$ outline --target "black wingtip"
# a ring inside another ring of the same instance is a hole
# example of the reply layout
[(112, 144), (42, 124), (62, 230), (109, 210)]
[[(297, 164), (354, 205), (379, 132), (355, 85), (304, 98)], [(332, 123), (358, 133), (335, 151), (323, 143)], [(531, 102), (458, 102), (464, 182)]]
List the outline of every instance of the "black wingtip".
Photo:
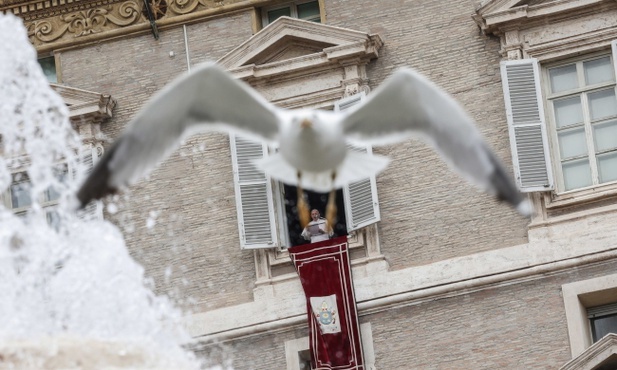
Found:
[(109, 168), (109, 163), (113, 157), (116, 146), (115, 144), (103, 157), (96, 165), (79, 189), (76, 195), (78, 202), (79, 202), (78, 209), (84, 209), (91, 201), (100, 199), (108, 195), (117, 193), (118, 189), (109, 185), (110, 184), (111, 172)]
[(494, 165), (494, 171), (490, 177), (490, 181), (496, 193), (498, 200), (507, 202), (511, 205), (524, 217), (531, 217), (533, 208), (529, 201), (522, 195), (511, 178), (507, 174), (500, 163), (496, 162), (495, 158), (491, 157)]

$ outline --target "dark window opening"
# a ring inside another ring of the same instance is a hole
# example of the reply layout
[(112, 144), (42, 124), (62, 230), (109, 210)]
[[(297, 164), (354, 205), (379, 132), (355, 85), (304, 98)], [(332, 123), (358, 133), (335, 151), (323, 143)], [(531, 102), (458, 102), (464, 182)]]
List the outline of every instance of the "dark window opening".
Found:
[(310, 350), (303, 350), (298, 353), (299, 361), (299, 366), (300, 370), (310, 370), (312, 369), (311, 364), (310, 354)]
[[(284, 190), (284, 198), (287, 223), (287, 228), (289, 235), (290, 246), (308, 244), (311, 242), (305, 239), (301, 236), (303, 229), (299, 221), (297, 210), (297, 187), (283, 184)], [(337, 216), (335, 224), (333, 226), (334, 237), (348, 235), (346, 226), (345, 209), (342, 189), (338, 189), (336, 193)], [(316, 208), (320, 213), (322, 218), (326, 216), (326, 206), (329, 194), (304, 190), (305, 198), (307, 200), (309, 211)]]
[(58, 83), (57, 76), (57, 71), (55, 62), (55, 58), (52, 56), (48, 56), (50, 57), (46, 57), (38, 59), (38, 63), (39, 63), (45, 75), (49, 82), (54, 83)]
[(613, 313), (615, 314), (600, 317), (592, 318), (590, 320), (592, 332), (593, 341), (594, 343), (601, 339), (609, 333), (617, 333), (617, 313)]
[(320, 12), (319, 5), (318, 1), (308, 2), (309, 3), (299, 4), (297, 7), (298, 14), (298, 18), (318, 23), (321, 22)]
[(291, 10), (289, 7), (285, 7), (287, 8), (284, 8), (273, 10), (267, 12), (268, 18), (268, 23), (272, 23), (273, 22), (277, 19), (282, 16), (291, 16)]
[(601, 339), (606, 335), (610, 333), (617, 333), (617, 303), (600, 306), (587, 308), (587, 312), (590, 323), (592, 334), (592, 338), (594, 343)]

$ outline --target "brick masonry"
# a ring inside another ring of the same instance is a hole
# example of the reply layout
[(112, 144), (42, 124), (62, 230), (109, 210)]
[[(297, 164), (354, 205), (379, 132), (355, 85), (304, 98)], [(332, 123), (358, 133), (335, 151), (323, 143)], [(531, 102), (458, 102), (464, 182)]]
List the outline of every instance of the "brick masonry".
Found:
[[(106, 215), (121, 227), (134, 257), (146, 267), (147, 275), (153, 278), (157, 291), (168, 293), (180, 300), (184, 308), (198, 311), (217, 306), (250, 301), (255, 275), (253, 252), (240, 251), (228, 136), (218, 133), (192, 137), (177, 151), (151, 174), (148, 181), (141, 181), (122, 195), (113, 201), (119, 210), (116, 215)], [(183, 28), (161, 30), (159, 42), (149, 33), (136, 37), (100, 43), (96, 46), (61, 52), (64, 84), (111, 94), (118, 101), (113, 120), (102, 125), (104, 133), (113, 141), (149, 97), (187, 68)], [(195, 63), (218, 59), (252, 34), (249, 11), (226, 18), (221, 18), (187, 27), (187, 33), (193, 47), (189, 49)], [(156, 219), (157, 226), (153, 228), (146, 227), (149, 218)], [(172, 51), (176, 55), (172, 58), (168, 55)]]
[[(240, 250), (228, 136), (216, 133), (193, 137), (152, 173), (147, 181), (141, 181), (112, 200), (119, 212), (105, 215), (121, 228), (134, 258), (144, 266), (158, 293), (171, 295), (185, 311), (200, 312), (252, 302), (256, 276), (253, 252)], [(461, 292), (453, 297), (424, 301), (361, 316), (361, 322), (372, 323), (377, 369), (558, 368), (570, 359), (566, 326), (560, 290), (562, 284), (614, 272), (617, 262), (575, 268), (525, 281), (515, 281), (479, 291)], [(500, 39), (482, 35), (471, 17), (479, 1), (446, 2), (422, 0), (406, 1), (324, 0), (327, 24), (377, 34), (385, 41), (379, 58), (366, 67), (373, 89), (399, 66), (413, 66), (455, 96), (478, 122), (478, 126), (510, 171), (512, 167), (499, 68)], [(392, 157), (392, 164), (377, 180), (382, 220), (378, 225), (381, 250), (391, 271), (528, 243), (527, 221), (454, 175), (429, 147), (415, 140), (400, 144), (376, 148), (375, 152)], [(183, 27), (163, 28), (157, 42), (149, 32), (115, 39), (84, 47), (57, 51), (61, 62), (63, 84), (112, 95), (118, 101), (113, 120), (102, 125), (104, 133), (113, 141), (150, 96), (187, 68)], [(235, 369), (285, 369), (284, 341), (307, 335), (305, 329), (293, 328), (279, 332), (243, 338), (223, 345), (202, 344), (196, 351), (218, 363), (231, 359)], [(186, 25), (191, 64), (218, 59), (253, 35), (251, 9)], [(149, 220), (156, 220), (156, 227), (148, 227)]]
[[(425, 301), (372, 314), (360, 316), (360, 323), (371, 322), (376, 369), (406, 370), (412, 369), (557, 369), (570, 360), (570, 354), (561, 287), (565, 283), (598, 277), (614, 271), (617, 266), (617, 261), (588, 265), (544, 276), (538, 276), (476, 291), (460, 292), (454, 296)], [(288, 340), (309, 335), (303, 329), (297, 329), (281, 333), (261, 335), (223, 344), (202, 344), (197, 353), (220, 363), (231, 361), (235, 370), (264, 369), (286, 369), (283, 343)]]

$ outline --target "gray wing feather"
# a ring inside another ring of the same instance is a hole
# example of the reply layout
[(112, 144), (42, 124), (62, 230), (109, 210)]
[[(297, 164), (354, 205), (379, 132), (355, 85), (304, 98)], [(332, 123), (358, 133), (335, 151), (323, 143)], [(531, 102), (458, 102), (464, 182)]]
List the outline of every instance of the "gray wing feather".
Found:
[(446, 162), (464, 177), (488, 192), (511, 203), (520, 210), (523, 199), (512, 180), (504, 177), (506, 172), (501, 163), (485, 142), (472, 119), (454, 99), (423, 76), (410, 69), (400, 69), (371, 94), (365, 103), (352, 108), (342, 120), (343, 130), (349, 139), (376, 145), (397, 142), (414, 135), (422, 138), (434, 147)]
[(182, 139), (194, 132), (214, 130), (239, 133), (257, 140), (268, 141), (276, 141), (279, 131), (280, 111), (268, 102), (256, 92), (243, 83), (236, 80), (221, 68), (213, 64), (205, 64), (176, 79), (154, 96), (129, 124), (125, 132), (109, 149), (80, 187), (77, 195), (81, 208), (91, 200), (115, 193), (120, 187), (133, 183), (145, 175), (177, 148)]
[(277, 109), (244, 83), (236, 80), (215, 64), (206, 64), (196, 68), (172, 82), (151, 99), (132, 121), (115, 151), (115, 157), (108, 162), (112, 172), (111, 185), (117, 187), (135, 182), (176, 149), (182, 139), (190, 134), (201, 131), (216, 131), (237, 132), (262, 141), (272, 141), (276, 139), (279, 127)]

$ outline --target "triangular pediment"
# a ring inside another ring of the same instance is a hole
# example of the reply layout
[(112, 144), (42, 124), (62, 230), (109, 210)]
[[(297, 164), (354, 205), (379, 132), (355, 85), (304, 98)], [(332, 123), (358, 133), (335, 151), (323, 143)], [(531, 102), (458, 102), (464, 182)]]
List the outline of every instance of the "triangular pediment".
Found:
[(612, 370), (617, 369), (617, 334), (610, 333), (595, 343), (577, 357), (573, 359), (563, 366), (560, 370)]
[(281, 17), (250, 38), (219, 60), (218, 63), (226, 68), (231, 70), (249, 66), (261, 66), (285, 61), (318, 59), (339, 58), (352, 54), (364, 53), (369, 59), (376, 57), (376, 53), (382, 43), (378, 35), (371, 35), (361, 32), (288, 17)]
[(69, 117), (72, 122), (77, 125), (81, 125), (87, 123), (98, 123), (112, 117), (112, 112), (116, 104), (116, 100), (109, 95), (103, 94), (52, 83), (50, 85), (54, 91), (59, 94), (69, 109)]
[(285, 36), (274, 43), (246, 62), (245, 65), (248, 64), (262, 65), (268, 63), (280, 61), (322, 52), (326, 48), (333, 46), (332, 44), (291, 36)]
[(250, 84), (268, 100), (282, 107), (294, 108), (305, 107), (332, 109), (334, 103), (344, 97), (369, 90), (366, 66), (374, 59), (378, 57), (378, 52), (383, 43), (379, 35), (373, 34), (286, 17), (281, 17), (251, 37), (219, 60), (218, 64), (227, 69), (233, 76)]

